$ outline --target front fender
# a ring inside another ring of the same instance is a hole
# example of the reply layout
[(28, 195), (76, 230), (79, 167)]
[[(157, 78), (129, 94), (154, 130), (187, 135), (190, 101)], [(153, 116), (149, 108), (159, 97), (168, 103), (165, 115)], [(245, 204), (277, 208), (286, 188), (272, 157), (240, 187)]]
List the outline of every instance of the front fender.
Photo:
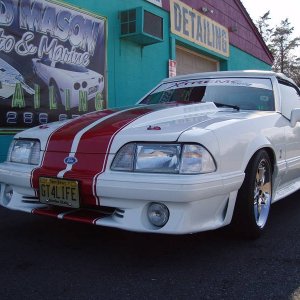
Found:
[(267, 151), (273, 164), (273, 168), (277, 160), (274, 148), (270, 141), (265, 137), (261, 136), (255, 138), (248, 146), (245, 152), (245, 154), (242, 161), (241, 167), (244, 171), (246, 169), (251, 159), (259, 150), (264, 149)]
[(260, 120), (255, 119), (255, 122), (248, 120), (244, 122), (238, 122), (232, 126), (225, 126), (214, 131), (215, 134), (219, 142), (220, 154), (217, 158), (219, 169), (221, 173), (232, 172), (244, 172), (254, 154), (259, 150), (265, 148), (270, 153), (270, 157), (275, 167), (281, 163), (284, 165), (285, 157), (284, 159), (285, 147), (284, 128), (279, 126), (273, 126), (274, 123), (268, 126), (268, 120), (264, 119)]

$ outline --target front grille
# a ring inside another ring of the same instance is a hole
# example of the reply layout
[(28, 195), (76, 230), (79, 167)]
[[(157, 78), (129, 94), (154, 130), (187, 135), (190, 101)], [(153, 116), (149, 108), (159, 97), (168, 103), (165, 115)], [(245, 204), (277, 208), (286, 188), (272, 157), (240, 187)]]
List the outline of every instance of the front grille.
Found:
[(124, 218), (124, 215), (125, 211), (121, 209), (117, 208), (116, 207), (114, 214), (115, 216), (120, 218)]
[(35, 196), (23, 196), (22, 198), (22, 202), (28, 204), (34, 204), (39, 203), (39, 198)]

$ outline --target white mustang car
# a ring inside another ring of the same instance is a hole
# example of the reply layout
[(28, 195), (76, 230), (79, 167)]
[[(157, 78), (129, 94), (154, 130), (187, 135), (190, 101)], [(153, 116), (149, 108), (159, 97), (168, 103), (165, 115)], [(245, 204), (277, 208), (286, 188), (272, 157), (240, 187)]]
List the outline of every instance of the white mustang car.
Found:
[(136, 107), (121, 109), (111, 109), (90, 113), (76, 119), (41, 126), (27, 130), (16, 135), (11, 145), (6, 162), (0, 165), (1, 196), (0, 204), (7, 208), (69, 220), (142, 232), (174, 234), (183, 234), (215, 229), (231, 223), (240, 233), (252, 238), (258, 237), (266, 225), (271, 204), (298, 190), (300, 185), (300, 91), (293, 81), (281, 74), (259, 71), (242, 71), (194, 74), (164, 80), (140, 101)]
[[(48, 87), (53, 86), (55, 98), (58, 105), (63, 105), (70, 108), (77, 107), (79, 106), (79, 92), (82, 91), (87, 93), (87, 99), (90, 100), (95, 97), (97, 93), (102, 93), (104, 86), (104, 79), (102, 75), (96, 72), (81, 66), (59, 62), (52, 61), (49, 59), (38, 59), (32, 59), (33, 65), (33, 71), (37, 77), (43, 81)], [(66, 96), (68, 90), (70, 103), (66, 104)]]

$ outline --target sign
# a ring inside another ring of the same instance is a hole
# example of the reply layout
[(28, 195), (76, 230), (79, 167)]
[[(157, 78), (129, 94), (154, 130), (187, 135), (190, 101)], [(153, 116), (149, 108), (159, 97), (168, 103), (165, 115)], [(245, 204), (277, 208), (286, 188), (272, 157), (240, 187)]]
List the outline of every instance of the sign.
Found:
[(171, 29), (171, 32), (179, 36), (205, 48), (227, 57), (229, 57), (229, 36), (228, 29), (220, 24), (216, 22), (187, 5), (177, 0), (170, 0)]
[(76, 117), (89, 111), (100, 110), (105, 107), (106, 90), (107, 82), (105, 77), (106, 71), (106, 19), (55, 1), (41, 0), (0, 0), (0, 132), (18, 130), (50, 122)]
[(147, 1), (156, 5), (162, 7), (162, 0), (147, 0)]
[(170, 60), (169, 58), (169, 77), (175, 77), (177, 72), (176, 68), (177, 64), (178, 63), (174, 60)]

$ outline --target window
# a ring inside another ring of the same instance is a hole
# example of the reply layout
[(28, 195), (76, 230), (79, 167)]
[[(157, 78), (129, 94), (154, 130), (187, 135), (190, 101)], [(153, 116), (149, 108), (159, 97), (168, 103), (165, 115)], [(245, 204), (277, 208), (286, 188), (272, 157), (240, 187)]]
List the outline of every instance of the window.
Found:
[(207, 79), (203, 79), (188, 80), (166, 83), (164, 83), (144, 99), (143, 99), (141, 103), (149, 104), (168, 103), (182, 103), (187, 104), (203, 102), (213, 102), (225, 105), (237, 106), (243, 110), (250, 110), (271, 111), (275, 111), (273, 91), (271, 81), (268, 79), (252, 78), (214, 78)]
[(279, 81), (279, 86), (281, 97), (281, 107), (282, 113), (286, 118), (290, 119), (292, 109), (295, 108), (300, 108), (300, 93), (298, 89), (294, 86), (288, 82), (283, 81)]

